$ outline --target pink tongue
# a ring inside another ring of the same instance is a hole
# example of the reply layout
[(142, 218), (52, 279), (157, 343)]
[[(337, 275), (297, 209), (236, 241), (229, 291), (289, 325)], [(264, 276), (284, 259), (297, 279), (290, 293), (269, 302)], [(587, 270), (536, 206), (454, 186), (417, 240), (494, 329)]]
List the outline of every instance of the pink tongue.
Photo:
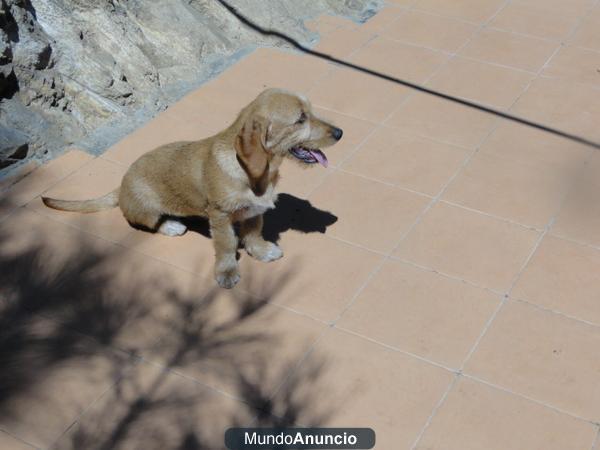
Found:
[(329, 166), (328, 165), (328, 161), (325, 155), (325, 154), (318, 150), (309, 150), (310, 154), (322, 165), (325, 167)]

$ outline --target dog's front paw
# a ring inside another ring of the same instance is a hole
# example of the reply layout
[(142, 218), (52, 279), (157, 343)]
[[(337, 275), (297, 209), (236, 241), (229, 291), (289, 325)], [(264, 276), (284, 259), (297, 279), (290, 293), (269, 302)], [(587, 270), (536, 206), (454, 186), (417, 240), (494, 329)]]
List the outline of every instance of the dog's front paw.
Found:
[(283, 252), (280, 247), (275, 244), (274, 243), (262, 240), (263, 241), (252, 242), (245, 246), (246, 250), (250, 255), (256, 259), (264, 262), (268, 262), (273, 261), (279, 259), (283, 256)]
[(215, 278), (219, 286), (223, 288), (230, 289), (234, 287), (238, 283), (240, 279), (239, 271), (238, 271), (237, 267), (231, 269), (215, 272)]

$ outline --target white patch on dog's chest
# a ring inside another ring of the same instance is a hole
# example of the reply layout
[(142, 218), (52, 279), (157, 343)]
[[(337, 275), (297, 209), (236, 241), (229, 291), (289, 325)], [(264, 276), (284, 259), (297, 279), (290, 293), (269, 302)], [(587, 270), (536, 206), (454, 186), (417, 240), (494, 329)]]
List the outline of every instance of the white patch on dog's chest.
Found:
[(267, 191), (261, 196), (257, 197), (248, 189), (249, 194), (246, 200), (234, 211), (233, 215), (235, 221), (245, 220), (256, 216), (262, 214), (268, 210), (274, 208), (277, 195), (272, 185), (269, 185)]
[(263, 206), (254, 205), (245, 207), (239, 209), (234, 212), (234, 220), (237, 221), (245, 220), (262, 214), (269, 209)]

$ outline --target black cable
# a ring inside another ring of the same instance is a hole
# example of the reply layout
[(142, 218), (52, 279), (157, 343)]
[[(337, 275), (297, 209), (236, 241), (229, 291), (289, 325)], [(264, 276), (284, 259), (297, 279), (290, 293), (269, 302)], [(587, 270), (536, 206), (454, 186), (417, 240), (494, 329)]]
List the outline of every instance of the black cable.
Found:
[(523, 118), (467, 100), (444, 93), (364, 67), (339, 59), (327, 54), (313, 50), (304, 46), (294, 39), (279, 31), (261, 27), (237, 11), (237, 9), (223, 0), (216, 0), (242, 23), (260, 34), (280, 38), (302, 52), (324, 60), (362, 72), (403, 86), (456, 103), (521, 124), (556, 135), (569, 140), (600, 150), (600, 143), (588, 139), (584, 137), (573, 134), (563, 131)]

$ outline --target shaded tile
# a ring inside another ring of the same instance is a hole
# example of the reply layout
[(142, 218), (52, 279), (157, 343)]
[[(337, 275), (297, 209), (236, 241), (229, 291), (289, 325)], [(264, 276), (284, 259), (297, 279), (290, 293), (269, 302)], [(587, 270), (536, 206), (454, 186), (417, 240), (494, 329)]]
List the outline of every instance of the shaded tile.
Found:
[(515, 104), (511, 111), (532, 120), (541, 122), (547, 125), (557, 127), (564, 131), (586, 135), (589, 139), (596, 139), (600, 138), (600, 129), (596, 126), (600, 115), (600, 92), (584, 85), (570, 83), (564, 80), (554, 79), (538, 78)]
[(512, 292), (513, 296), (536, 304), (583, 320), (600, 324), (600, 306), (597, 301), (600, 290), (600, 279), (598, 275), (600, 268), (600, 251), (550, 236), (546, 236), (530, 262), (524, 271)]
[(149, 364), (141, 363), (131, 370), (117, 386), (107, 393), (86, 413), (84, 417), (63, 436), (57, 444), (57, 448), (78, 450), (83, 448), (87, 449), (174, 448), (222, 448), (225, 430), (233, 426), (250, 426), (256, 411), (246, 404), (227, 397), (193, 381)]
[[(67, 266), (72, 272), (80, 269), (80, 260), (87, 258), (90, 253), (92, 260), (116, 248), (113, 244), (63, 224), (47, 218), (26, 208), (19, 208), (7, 219), (0, 224), (0, 256), (7, 268), (2, 275), (12, 274), (18, 277), (15, 281), (21, 283), (28, 276), (40, 278), (40, 282), (48, 282), (61, 277), (61, 273)], [(31, 287), (28, 283), (20, 288), (36, 289), (37, 285), (32, 281)], [(19, 276), (17, 268), (20, 264), (23, 273)], [(41, 298), (31, 298), (39, 302)]]
[(539, 71), (557, 48), (557, 43), (492, 29), (484, 29), (479, 32), (460, 53), (460, 55), (484, 61), (508, 66), (533, 72)]
[(387, 117), (400, 103), (408, 92), (406, 88), (350, 70), (338, 68), (334, 70), (313, 89), (310, 94), (313, 104), (344, 113), (367, 120), (380, 121)]
[(600, 329), (577, 321), (518, 302), (509, 301), (497, 316), (466, 367), (465, 372), (583, 418), (596, 421), (600, 415), (600, 389), (597, 383), (600, 361), (597, 357), (597, 350), (600, 343)]
[[(120, 186), (122, 178), (126, 171), (125, 167), (101, 158), (97, 158), (61, 181), (45, 192), (44, 195), (53, 198), (72, 200), (85, 200), (99, 197), (109, 193)], [(28, 207), (48, 217), (110, 240), (117, 241), (132, 231), (118, 207), (90, 214), (60, 211), (46, 207), (39, 197), (30, 203)]]
[[(201, 282), (213, 283), (212, 274), (214, 262), (214, 249), (211, 239), (198, 232), (190, 230), (182, 236), (171, 237), (156, 233), (152, 233), (134, 229), (118, 243), (126, 247), (168, 263), (187, 271), (201, 275)], [(203, 222), (199, 227), (203, 228), (205, 224)]]
[(92, 156), (79, 150), (70, 150), (57, 158), (40, 167), (2, 193), (2, 198), (0, 201), (0, 219), (9, 214), (15, 207), (23, 205), (42, 193), (62, 179), (75, 171), (93, 159)]
[(493, 388), (466, 378), (461, 378), (453, 388), (415, 449), (422, 450), (517, 450), (528, 449), (569, 450), (588, 449), (592, 444), (595, 432), (593, 425), (519, 397)]
[(329, 227), (327, 234), (361, 245), (376, 251), (385, 252), (391, 251), (396, 244), (407, 231), (430, 200), (429, 198), (347, 173), (337, 172), (328, 178), (310, 197), (312, 202), (320, 208), (330, 211), (339, 217), (338, 221)]
[(41, 162), (31, 159), (22, 163), (18, 163), (9, 168), (7, 172), (3, 175), (0, 181), (0, 193), (2, 193), (9, 189), (11, 186), (15, 184), (33, 171), (41, 166)]
[(442, 203), (438, 203), (424, 216), (422, 220), (401, 244), (394, 255), (471, 281), (485, 287), (502, 290), (508, 289), (513, 279), (519, 272), (533, 248), (538, 236), (535, 231), (486, 216)]
[[(288, 279), (276, 275), (271, 278), (271, 287), (263, 292), (262, 299), (257, 299), (236, 289), (232, 291), (214, 288), (203, 301), (190, 301), (175, 308), (169, 316), (170, 326), (154, 350), (147, 353), (147, 358), (174, 369), (181, 373), (240, 398), (246, 395), (247, 384), (252, 384), (261, 395), (256, 399), (245, 399), (257, 407), (262, 407), (264, 402), (271, 397), (288, 376), (291, 370), (301, 361), (317, 339), (327, 328), (325, 324), (266, 303), (286, 288)], [(241, 277), (248, 279), (254, 275), (245, 270)]]
[(431, 12), (458, 18), (477, 23), (483, 23), (490, 19), (505, 3), (501, 0), (457, 0), (450, 2), (443, 0), (418, 0), (415, 5), (416, 8)]
[(416, 10), (411, 10), (401, 15), (383, 34), (383, 36), (420, 46), (437, 49), (449, 52), (455, 52), (466, 43), (472, 34), (477, 30), (477, 26), (458, 20), (446, 17), (431, 14)]
[(72, 332), (47, 319), (31, 314), (25, 317), (22, 312), (11, 324), (6, 324), (0, 333), (0, 339), (7, 348), (2, 353), (3, 378), (2, 385), (7, 390), (2, 403), (2, 413), (0, 417), (0, 428), (38, 447), (48, 447), (107, 389), (116, 382), (128, 366), (126, 358), (121, 354), (102, 349), (90, 339)]
[[(305, 234), (296, 232), (288, 232), (281, 235), (280, 245), (284, 252), (284, 257), (268, 266), (245, 255), (241, 259), (241, 275), (240, 288), (262, 299), (268, 294), (268, 301), (284, 305), (322, 320), (333, 320), (339, 315), (355, 293), (364, 283), (380, 261), (382, 257), (367, 251), (316, 233)], [(280, 284), (278, 280), (286, 280)]]
[(469, 108), (427, 95), (418, 94), (409, 98), (389, 119), (385, 124), (413, 133), (429, 137), (453, 144), (471, 148), (475, 148), (491, 130), (496, 120), (493, 116)]
[[(120, 252), (108, 254), (96, 264), (81, 273), (79, 283), (61, 289), (64, 304), (52, 312), (52, 317), (61, 323), (68, 324), (79, 331), (92, 336), (106, 344), (137, 355), (149, 355), (157, 351), (159, 340), (172, 331), (174, 319), (183, 316), (182, 311), (188, 312), (191, 304), (200, 303), (215, 287), (198, 276), (132, 251)], [(76, 292), (83, 282), (93, 286), (93, 292)]]
[(440, 52), (401, 43), (394, 40), (383, 38), (377, 38), (369, 43), (359, 50), (352, 56), (351, 61), (374, 70), (403, 79), (415, 82), (423, 82), (438, 68), (448, 59), (448, 55)]
[(0, 447), (4, 450), (33, 450), (35, 447), (29, 445), (20, 440), (17, 439), (4, 432), (0, 431)]
[(363, 175), (430, 195), (436, 195), (458, 169), (471, 150), (441, 143), (410, 135), (394, 128), (382, 127), (369, 137), (357, 153), (352, 156), (350, 160), (343, 165), (344, 170)]
[(1, 225), (0, 259), (6, 267), (1, 276), (1, 294), (8, 304), (39, 312), (53, 318), (62, 326), (93, 337), (104, 344), (130, 352), (138, 353), (153, 346), (167, 321), (169, 308), (186, 301), (199, 301), (208, 292), (207, 283), (198, 277), (118, 245), (114, 245), (25, 209), (23, 209)]
[(557, 77), (563, 78), (570, 82), (588, 83), (596, 87), (600, 87), (600, 54), (599, 52), (571, 46), (563, 46), (557, 54), (553, 57), (548, 66), (543, 73), (544, 76)]
[(455, 280), (396, 261), (388, 261), (369, 283), (337, 325), (381, 342), (450, 367), (459, 368), (500, 301), (499, 297), (489, 292)]
[(509, 108), (523, 91), (534, 76), (525, 72), (462, 58), (456, 57), (441, 69), (431, 80), (428, 85), (443, 92), (497, 107), (503, 109)]
[(518, 2), (511, 2), (501, 11), (495, 16), (489, 25), (502, 29), (553, 40), (557, 41), (563, 39), (568, 35), (578, 22), (579, 18), (579, 13), (574, 11), (560, 10)]
[[(452, 373), (352, 335), (333, 329), (318, 344), (315, 350), (301, 367), (299, 372), (312, 370), (314, 381), (309, 387), (299, 387), (291, 391), (293, 399), (302, 399), (308, 396), (327, 398), (327, 402), (312, 403), (299, 417), (299, 423), (311, 425), (313, 415), (327, 418), (321, 421), (325, 426), (370, 427), (376, 430), (378, 448), (410, 448), (452, 379)], [(321, 369), (304, 368), (311, 362)]]
[(505, 218), (530, 226), (542, 229), (559, 208), (562, 197), (572, 179), (573, 171), (552, 170), (547, 168), (521, 164), (509, 159), (489, 154), (476, 154), (443, 194), (443, 199), (474, 209)]

